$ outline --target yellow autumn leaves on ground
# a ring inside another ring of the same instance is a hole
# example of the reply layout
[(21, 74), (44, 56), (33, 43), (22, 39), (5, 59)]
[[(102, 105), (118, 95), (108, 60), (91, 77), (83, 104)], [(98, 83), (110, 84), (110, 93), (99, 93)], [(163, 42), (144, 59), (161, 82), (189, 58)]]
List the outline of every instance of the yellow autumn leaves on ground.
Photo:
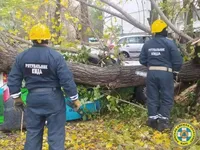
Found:
[[(182, 148), (177, 146), (173, 143), (170, 130), (163, 133), (153, 130), (148, 127), (143, 123), (139, 122), (137, 119), (133, 118), (128, 121), (117, 119), (104, 118), (106, 119), (99, 119), (91, 121), (79, 121), (71, 122), (66, 124), (66, 133), (65, 148), (68, 150), (170, 150), (173, 146), (173, 150), (181, 150)], [(25, 130), (21, 136), (20, 131), (17, 131), (12, 133), (6, 134), (1, 133), (0, 144), (0, 149), (5, 150), (23, 150), (23, 146), (25, 141), (26, 134)], [(48, 150), (47, 137), (47, 128), (45, 128), (43, 143), (43, 150)], [(192, 150), (196, 150), (200, 149), (199, 145), (195, 145), (188, 149)], [(198, 130), (200, 126), (200, 123), (194, 120), (193, 123)]]

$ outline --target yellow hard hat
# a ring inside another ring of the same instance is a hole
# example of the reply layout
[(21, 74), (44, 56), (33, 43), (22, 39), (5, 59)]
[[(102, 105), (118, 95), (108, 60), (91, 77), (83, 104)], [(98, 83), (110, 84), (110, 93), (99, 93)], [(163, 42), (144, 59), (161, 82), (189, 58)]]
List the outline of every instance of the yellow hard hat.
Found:
[(152, 25), (151, 28), (151, 32), (154, 33), (158, 33), (162, 31), (163, 29), (167, 27), (167, 24), (162, 20), (158, 20), (160, 19), (156, 20), (155, 20)]
[(29, 39), (32, 40), (38, 40), (38, 42), (42, 40), (47, 40), (51, 38), (51, 34), (49, 29), (48, 27), (44, 25), (39, 23), (39, 24), (36, 25), (31, 28), (29, 35)]

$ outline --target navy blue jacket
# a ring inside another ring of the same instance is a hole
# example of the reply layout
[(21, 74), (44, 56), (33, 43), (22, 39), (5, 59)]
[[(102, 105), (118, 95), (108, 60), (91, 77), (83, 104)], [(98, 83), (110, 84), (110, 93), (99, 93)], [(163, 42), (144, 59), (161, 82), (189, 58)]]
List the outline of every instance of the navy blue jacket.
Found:
[(77, 90), (76, 85), (74, 81), (73, 76), (71, 72), (68, 68), (66, 64), (66, 62), (64, 58), (61, 54), (50, 48), (46, 46), (40, 45), (34, 45), (34, 46), (24, 51), (17, 56), (14, 64), (13, 65), (8, 77), (8, 85), (11, 95), (14, 94), (19, 93), (21, 88), (23, 79), (25, 80), (26, 85), (25, 85), (28, 90), (34, 89), (37, 88), (43, 88), (48, 87), (46, 88), (54, 87), (58, 88), (63, 87), (63, 88), (67, 95), (68, 96), (72, 97), (77, 95)]
[(139, 60), (141, 64), (148, 67), (151, 66), (165, 66), (173, 69), (173, 71), (180, 71), (181, 67), (183, 63), (183, 59), (180, 53), (177, 48), (177, 47), (173, 41), (165, 37), (161, 36), (156, 36), (146, 42), (143, 46), (142, 50), (139, 57)]

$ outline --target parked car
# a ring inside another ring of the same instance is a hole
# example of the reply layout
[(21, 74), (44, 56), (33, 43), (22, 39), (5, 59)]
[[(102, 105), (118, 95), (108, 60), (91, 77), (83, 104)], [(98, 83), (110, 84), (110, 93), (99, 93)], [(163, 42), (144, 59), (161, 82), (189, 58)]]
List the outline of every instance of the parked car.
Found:
[(130, 36), (125, 36), (120, 38), (117, 43), (116, 46), (119, 46), (119, 52), (121, 55), (122, 53), (125, 58), (134, 57), (139, 57), (139, 55), (141, 51), (143, 44), (151, 38), (151, 35), (128, 35)]

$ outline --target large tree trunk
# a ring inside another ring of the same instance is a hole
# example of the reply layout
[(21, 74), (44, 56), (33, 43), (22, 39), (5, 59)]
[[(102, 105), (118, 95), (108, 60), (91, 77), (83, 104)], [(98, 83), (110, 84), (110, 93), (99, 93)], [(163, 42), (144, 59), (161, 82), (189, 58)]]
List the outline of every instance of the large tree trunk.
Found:
[(15, 48), (5, 43), (6, 42), (8, 41), (4, 41), (3, 38), (0, 40), (0, 72), (8, 72), (10, 70), (16, 56), (18, 52), (17, 53), (17, 48)]
[[(77, 63), (67, 63), (71, 71), (73, 72), (74, 76), (76, 82), (79, 83), (96, 86), (97, 85), (98, 85), (110, 88), (116, 88), (134, 86), (144, 85), (145, 83), (145, 78), (137, 75), (135, 72), (137, 71), (146, 72), (148, 68), (141, 66), (120, 66), (100, 67), (89, 65)], [(191, 61), (184, 64), (181, 71), (179, 75), (179, 77), (182, 82), (186, 82), (198, 80), (200, 77), (200, 66), (194, 63), (194, 61)], [(16, 53), (13, 48), (13, 51), (8, 51), (6, 52), (0, 51), (0, 72), (9, 72), (11, 65), (14, 61), (14, 59), (17, 53)]]
[(200, 64), (194, 64), (196, 63), (192, 60), (193, 61), (190, 61), (184, 64), (182, 68), (180, 74), (179, 72), (179, 76), (180, 80), (186, 82), (195, 81), (199, 79), (200, 79)]
[[(54, 25), (56, 27), (60, 27), (61, 25), (61, 0), (56, 0), (56, 8), (54, 16), (55, 20)], [(60, 38), (61, 33), (60, 29), (58, 29), (54, 28), (53, 30), (55, 31), (53, 32), (57, 34), (55, 38), (55, 42), (53, 42), (59, 45), (62, 43), (59, 41), (59, 36)]]
[[(97, 85), (104, 86), (112, 88), (118, 88), (122, 87), (135, 86), (144, 85), (145, 83), (145, 78), (140, 76), (136, 74), (136, 71), (146, 72), (148, 68), (141, 66), (118, 66), (104, 67), (104, 68), (93, 66), (82, 64), (72, 63), (68, 63), (69, 69), (73, 72), (76, 83), (80, 83), (92, 85)], [(200, 77), (200, 66), (193, 63), (195, 62), (191, 61), (189, 62), (184, 64), (181, 70), (179, 75), (179, 79), (183, 82), (187, 82), (194, 81), (198, 80)]]
[(110, 88), (117, 88), (124, 87), (135, 86), (144, 85), (145, 83), (145, 78), (137, 75), (134, 73), (137, 71), (145, 71), (146, 73), (146, 68), (144, 67), (136, 66), (138, 67), (124, 66), (120, 66), (100, 67), (89, 65), (82, 64), (76, 63), (68, 63), (68, 65), (71, 71), (73, 72), (75, 80), (78, 83), (86, 84), (91, 85), (98, 85)]

